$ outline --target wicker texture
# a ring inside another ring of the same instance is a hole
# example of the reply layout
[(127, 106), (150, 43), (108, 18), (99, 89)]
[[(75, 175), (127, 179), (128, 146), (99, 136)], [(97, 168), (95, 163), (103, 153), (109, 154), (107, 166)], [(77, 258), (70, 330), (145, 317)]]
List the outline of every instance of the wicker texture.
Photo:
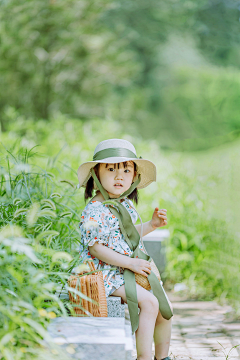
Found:
[[(136, 273), (135, 272), (135, 277), (137, 284), (138, 284), (147, 290), (150, 290), (151, 288), (150, 284), (147, 278), (143, 275)], [(150, 263), (151, 267), (151, 271), (156, 275), (160, 283), (161, 279), (161, 278), (158, 270), (153, 260), (151, 260)]]
[[(87, 316), (85, 311), (83, 309), (87, 310), (90, 313), (95, 317), (106, 317), (108, 316), (106, 296), (103, 277), (102, 271), (97, 272), (89, 275), (79, 276), (90, 271), (83, 272), (75, 275), (71, 275), (68, 281), (68, 285), (73, 288), (74, 288), (93, 300), (95, 300), (99, 305), (93, 303), (81, 298), (77, 295), (69, 291), (69, 300), (73, 303), (74, 307), (75, 314), (78, 316)], [(89, 261), (87, 263), (89, 266), (91, 272), (96, 270), (93, 262)]]

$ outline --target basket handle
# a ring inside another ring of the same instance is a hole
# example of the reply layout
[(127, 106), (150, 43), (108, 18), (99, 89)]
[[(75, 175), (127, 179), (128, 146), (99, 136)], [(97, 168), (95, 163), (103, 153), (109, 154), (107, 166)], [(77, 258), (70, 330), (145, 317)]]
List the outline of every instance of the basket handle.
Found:
[(89, 269), (86, 269), (79, 272), (75, 273), (75, 275), (82, 275), (89, 272), (89, 271), (94, 272), (92, 271), (96, 271), (96, 269), (93, 261), (91, 260), (86, 260), (82, 263), (88, 265)]
[(91, 271), (95, 271), (96, 269), (93, 261), (92, 260), (88, 260), (87, 263), (89, 266)]

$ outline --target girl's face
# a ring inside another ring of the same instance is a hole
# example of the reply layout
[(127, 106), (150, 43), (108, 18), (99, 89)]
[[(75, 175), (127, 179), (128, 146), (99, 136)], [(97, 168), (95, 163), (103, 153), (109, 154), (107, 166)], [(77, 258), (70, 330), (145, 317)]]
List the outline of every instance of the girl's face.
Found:
[(100, 164), (98, 172), (100, 182), (104, 188), (108, 193), (110, 198), (116, 198), (120, 196), (124, 192), (129, 189), (133, 181), (133, 179), (136, 174), (134, 170), (134, 163), (131, 161), (125, 163), (113, 164)]

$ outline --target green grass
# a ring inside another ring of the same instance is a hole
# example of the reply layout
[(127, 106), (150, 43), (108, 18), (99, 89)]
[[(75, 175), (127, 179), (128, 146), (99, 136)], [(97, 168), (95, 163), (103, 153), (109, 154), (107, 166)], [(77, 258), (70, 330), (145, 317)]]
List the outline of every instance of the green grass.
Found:
[[(48, 323), (51, 317), (65, 315), (67, 306), (71, 312), (71, 305), (61, 303), (55, 292), (65, 283), (71, 268), (78, 259), (79, 255), (77, 250), (80, 239), (78, 227), (80, 215), (85, 205), (83, 199), (83, 189), (77, 189), (77, 169), (80, 163), (91, 159), (95, 147), (98, 142), (107, 138), (124, 137), (133, 142), (137, 149), (138, 154), (153, 161), (157, 167), (159, 181), (140, 191), (140, 202), (138, 209), (144, 221), (149, 220), (155, 206), (168, 209), (168, 226), (171, 235), (167, 245), (167, 253), (168, 261), (166, 271), (162, 275), (171, 289), (176, 282), (185, 282), (189, 289), (189, 297), (201, 299), (215, 299), (232, 304), (238, 317), (239, 299), (239, 238), (235, 228), (225, 215), (231, 210), (229, 197), (234, 201), (233, 182), (228, 183), (222, 175), (228, 176), (225, 167), (228, 166), (234, 174), (233, 179), (238, 178), (237, 156), (240, 148), (237, 143), (203, 153), (187, 154), (162, 152), (157, 142), (144, 140), (124, 133), (120, 125), (108, 120), (99, 129), (99, 121), (85, 123), (59, 117), (51, 122), (24, 120), (17, 120), (8, 133), (2, 134), (2, 143), (0, 157), (1, 184), (0, 253), (1, 288), (0, 313), (0, 338), (4, 336), (4, 340), (0, 341), (0, 352), (3, 359), (40, 359), (46, 351), (54, 358), (57, 349), (44, 349), (42, 341)], [(226, 208), (226, 214), (221, 210), (222, 194), (229, 202)]]
[[(67, 309), (71, 313), (71, 306), (60, 301), (58, 292), (66, 282), (69, 270), (79, 256), (76, 250), (80, 239), (78, 230), (79, 214), (75, 211), (76, 207), (74, 194), (76, 189), (66, 183), (56, 181), (52, 173), (29, 164), (30, 159), (34, 158), (33, 150), (27, 150), (16, 146), (10, 150), (3, 149), (1, 155), (1, 180), (0, 191), (1, 195), (0, 244), (1, 297), (0, 306), (0, 357), (7, 360), (14, 359), (42, 358), (46, 356), (50, 359), (61, 355), (60, 350), (48, 340), (46, 329), (49, 320), (57, 316), (67, 316)], [(43, 343), (43, 338), (49, 345)]]

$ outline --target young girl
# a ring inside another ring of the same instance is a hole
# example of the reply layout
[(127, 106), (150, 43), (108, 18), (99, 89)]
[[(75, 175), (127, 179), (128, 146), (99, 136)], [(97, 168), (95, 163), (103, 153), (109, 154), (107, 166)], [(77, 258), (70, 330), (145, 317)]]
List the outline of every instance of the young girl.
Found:
[[(155, 208), (151, 220), (141, 225), (133, 225), (138, 217), (131, 200), (138, 204), (138, 190), (147, 186), (156, 179), (156, 166), (148, 160), (137, 157), (135, 148), (130, 142), (120, 139), (104, 140), (98, 144), (94, 152), (93, 160), (82, 164), (78, 170), (79, 185), (85, 187), (85, 199), (92, 198), (85, 208), (82, 214), (80, 226), (81, 232), (81, 258), (84, 262), (88, 258), (93, 260), (96, 268), (103, 269), (103, 274), (106, 296), (119, 296), (128, 305), (133, 333), (136, 330), (136, 343), (138, 360), (150, 360), (152, 351), (152, 339), (154, 339), (155, 347), (155, 360), (169, 359), (168, 354), (170, 342), (172, 308), (161, 285), (151, 270), (149, 258), (142, 250), (142, 246), (139, 242), (140, 235), (144, 236), (159, 227), (167, 225), (166, 210)], [(138, 273), (148, 278), (153, 293), (136, 284), (134, 273)], [(92, 199), (93, 190), (96, 190), (96, 194)], [(116, 270), (109, 270), (115, 265)], [(140, 308), (140, 312), (138, 316), (138, 308)]]

